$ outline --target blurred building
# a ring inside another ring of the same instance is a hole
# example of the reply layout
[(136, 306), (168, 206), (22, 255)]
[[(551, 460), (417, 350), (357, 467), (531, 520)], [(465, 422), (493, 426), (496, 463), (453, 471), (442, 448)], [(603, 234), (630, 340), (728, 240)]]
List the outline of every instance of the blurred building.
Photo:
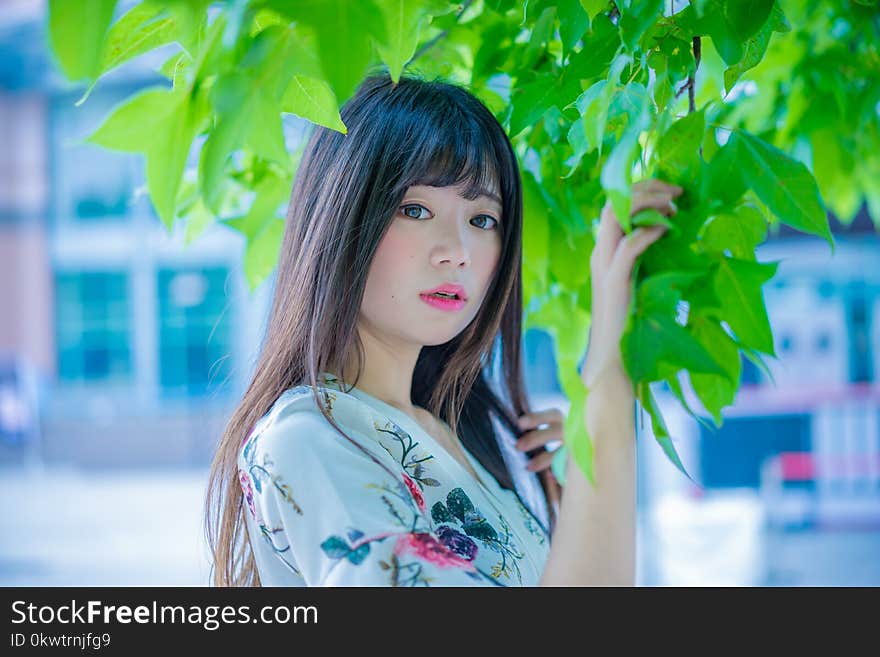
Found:
[(142, 189), (144, 163), (140, 156), (109, 152), (82, 142), (122, 99), (140, 87), (166, 83), (154, 70), (169, 54), (161, 52), (102, 80), (84, 105), (74, 105), (84, 90), (70, 87), (54, 70), (45, 48), (42, 3), (19, 2), (0, 13), (0, 310), (0, 462), (28, 459), (95, 466), (205, 464), (237, 397), (243, 390), (261, 334), (268, 301), (268, 284), (250, 295), (241, 270), (243, 240), (237, 233), (217, 225), (186, 247), (181, 230), (171, 235), (158, 221)]
[[(69, 87), (54, 70), (46, 52), (41, 3), (13, 2), (0, 15), (0, 251), (0, 351), (6, 355), (0, 368), (0, 428), (0, 459), (17, 460), (36, 453), (45, 460), (95, 465), (204, 463), (234, 402), (245, 386), (262, 333), (272, 281), (249, 295), (241, 272), (242, 238), (236, 233), (218, 225), (186, 247), (179, 231), (171, 235), (160, 225), (142, 190), (143, 162), (139, 156), (108, 152), (81, 142), (123, 97), (140, 87), (165, 82), (153, 71), (169, 53), (160, 51), (105, 77), (83, 105), (75, 105), (83, 89)], [(765, 288), (779, 359), (766, 358), (772, 378), (744, 358), (743, 386), (721, 429), (714, 431), (684, 415), (667, 391), (656, 391), (686, 465), (705, 491), (744, 488), (758, 491), (799, 457), (773, 462), (779, 454), (864, 456), (878, 453), (880, 345), (880, 242), (865, 208), (846, 230), (833, 221), (838, 250), (833, 258), (825, 243), (784, 228), (759, 249), (759, 260), (782, 260), (777, 277)], [(535, 398), (553, 405), (560, 400), (551, 337), (532, 329), (525, 337), (528, 388)], [(645, 492), (685, 487), (686, 481), (649, 441), (642, 441), (655, 465), (645, 476)], [(845, 490), (878, 499), (876, 471), (865, 465), (869, 483), (849, 488), (818, 483), (812, 496)], [(821, 473), (827, 460), (809, 465)]]

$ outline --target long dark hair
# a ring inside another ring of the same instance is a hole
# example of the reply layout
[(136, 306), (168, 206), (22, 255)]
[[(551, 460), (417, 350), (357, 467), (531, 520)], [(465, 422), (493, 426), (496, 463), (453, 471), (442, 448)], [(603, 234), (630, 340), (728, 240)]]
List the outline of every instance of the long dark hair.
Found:
[[(523, 379), (521, 358), (522, 280), (522, 194), (520, 172), (511, 143), (493, 114), (469, 91), (449, 82), (405, 75), (395, 85), (386, 71), (368, 76), (340, 112), (348, 134), (317, 126), (307, 143), (294, 181), (280, 254), (270, 318), (252, 381), (231, 417), (215, 453), (206, 498), (206, 536), (214, 557), (213, 582), (217, 586), (259, 585), (259, 578), (249, 546), (237, 466), (238, 449), (252, 428), (287, 388), (310, 384), (317, 404), (331, 425), (348, 438), (321, 403), (318, 376), (354, 354), (360, 369), (364, 355), (356, 327), (367, 275), (373, 256), (407, 189), (414, 185), (446, 186), (462, 184), (465, 198), (475, 199), (481, 190), (495, 186), (501, 193), (503, 218), (502, 249), (497, 273), (475, 318), (460, 334), (445, 344), (422, 347), (413, 375), (412, 401), (448, 423), (464, 445), (504, 488), (517, 491), (501, 451), (492, 417), (513, 436), (521, 435), (515, 419), (530, 410)], [(553, 530), (561, 489), (548, 469), (539, 476)], [(498, 346), (501, 353), (501, 391), (494, 391), (488, 376)]]

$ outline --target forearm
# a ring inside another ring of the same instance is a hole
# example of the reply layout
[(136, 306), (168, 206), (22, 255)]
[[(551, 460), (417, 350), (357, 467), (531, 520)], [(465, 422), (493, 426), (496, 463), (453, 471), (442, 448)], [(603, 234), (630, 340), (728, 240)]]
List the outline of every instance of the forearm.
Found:
[(633, 586), (635, 582), (636, 556), (636, 508), (637, 478), (633, 392), (628, 382), (616, 380), (593, 390), (588, 398), (585, 416), (588, 431), (594, 446), (594, 471), (596, 486), (591, 485), (569, 454), (566, 466), (566, 479), (559, 507), (559, 518), (552, 538), (550, 554), (540, 582), (541, 586), (585, 586), (604, 585)]

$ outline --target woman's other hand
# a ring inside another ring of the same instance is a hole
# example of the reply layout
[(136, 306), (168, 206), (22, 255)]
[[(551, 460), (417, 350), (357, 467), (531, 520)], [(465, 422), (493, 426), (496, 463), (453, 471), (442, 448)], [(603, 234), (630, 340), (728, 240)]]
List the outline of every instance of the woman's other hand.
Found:
[[(517, 450), (527, 452), (538, 449), (554, 441), (563, 442), (563, 428), (565, 417), (561, 410), (554, 408), (549, 410), (525, 414), (519, 417), (518, 422), (519, 428), (525, 431), (515, 443)], [(552, 451), (543, 450), (528, 461), (526, 469), (533, 472), (539, 472), (550, 467), (556, 450)], [(537, 428), (542, 425), (549, 425), (544, 428)]]

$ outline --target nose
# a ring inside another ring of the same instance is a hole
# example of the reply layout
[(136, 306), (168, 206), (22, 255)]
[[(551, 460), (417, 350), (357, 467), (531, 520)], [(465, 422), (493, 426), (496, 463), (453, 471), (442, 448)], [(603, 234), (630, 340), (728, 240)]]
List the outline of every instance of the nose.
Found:
[(458, 228), (456, 229), (446, 229), (440, 237), (431, 252), (431, 261), (434, 266), (451, 265), (455, 267), (470, 266), (471, 262), (470, 248), (467, 243), (467, 239), (465, 234), (463, 234), (463, 229)]

